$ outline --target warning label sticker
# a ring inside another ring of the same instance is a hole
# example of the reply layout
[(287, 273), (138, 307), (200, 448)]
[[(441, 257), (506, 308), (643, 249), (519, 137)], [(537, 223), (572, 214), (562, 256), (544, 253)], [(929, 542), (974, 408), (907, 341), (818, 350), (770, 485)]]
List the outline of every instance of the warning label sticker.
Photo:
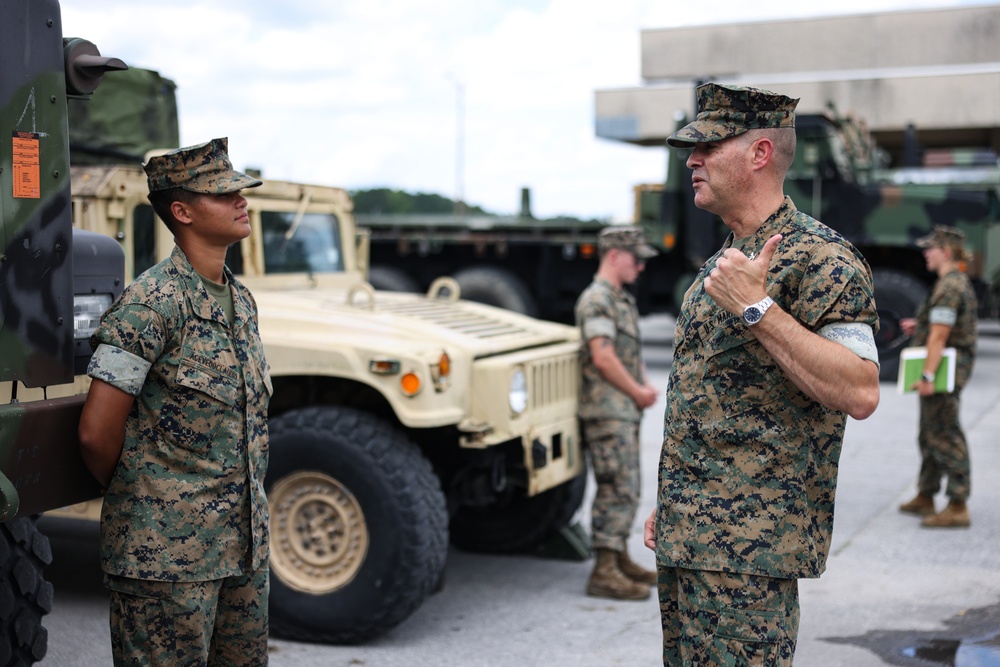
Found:
[(13, 198), (40, 198), (40, 170), (39, 133), (14, 131), (12, 147), (13, 169)]

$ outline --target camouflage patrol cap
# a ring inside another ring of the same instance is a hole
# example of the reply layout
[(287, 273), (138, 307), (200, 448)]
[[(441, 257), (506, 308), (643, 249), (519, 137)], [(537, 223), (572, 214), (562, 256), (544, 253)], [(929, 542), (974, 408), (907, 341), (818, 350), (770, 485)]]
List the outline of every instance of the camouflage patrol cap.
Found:
[(781, 128), (794, 128), (794, 110), (799, 100), (761, 89), (739, 86), (727, 86), (711, 83), (697, 87), (698, 112), (696, 119), (667, 138), (668, 145), (677, 148), (687, 148), (697, 143), (717, 141), (740, 135), (750, 129)]
[(179, 187), (189, 191), (208, 194), (222, 194), (262, 185), (261, 181), (233, 169), (228, 153), (228, 137), (214, 139), (205, 143), (177, 149), (158, 156), (150, 157), (143, 166), (147, 177), (149, 193)]
[(935, 225), (932, 232), (916, 240), (916, 245), (921, 248), (938, 247), (956, 248), (960, 249), (964, 246), (965, 236), (964, 232), (954, 227), (943, 225)]
[(645, 260), (657, 255), (657, 250), (645, 243), (642, 228), (635, 226), (616, 226), (602, 228), (598, 238), (598, 248), (603, 251), (611, 249), (622, 249), (633, 253), (638, 259)]

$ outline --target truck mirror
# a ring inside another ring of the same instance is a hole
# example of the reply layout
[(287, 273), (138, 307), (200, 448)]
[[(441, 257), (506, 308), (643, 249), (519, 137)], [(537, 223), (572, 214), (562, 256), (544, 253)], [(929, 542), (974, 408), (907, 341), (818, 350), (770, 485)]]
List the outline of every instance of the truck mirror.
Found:
[(96, 90), (105, 72), (125, 70), (129, 68), (121, 59), (102, 56), (96, 46), (90, 41), (78, 38), (64, 38), (64, 65), (66, 80), (66, 87), (68, 95), (83, 96), (88, 96)]

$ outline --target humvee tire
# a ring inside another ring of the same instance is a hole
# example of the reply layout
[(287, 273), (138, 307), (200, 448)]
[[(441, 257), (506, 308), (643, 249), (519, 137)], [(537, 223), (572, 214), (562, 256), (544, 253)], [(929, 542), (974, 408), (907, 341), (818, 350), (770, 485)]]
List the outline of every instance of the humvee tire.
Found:
[(42, 617), (52, 610), (53, 586), (43, 578), (44, 568), (52, 562), (52, 553), (48, 538), (37, 529), (34, 517), (22, 517), (0, 524), (0, 595), (0, 666), (32, 665), (46, 656), (47, 649), (47, 631), (42, 625)]
[(530, 291), (518, 277), (509, 271), (501, 268), (485, 266), (464, 269), (456, 273), (454, 278), (459, 283), (461, 298), (502, 308), (533, 317), (537, 314), (537, 306)]
[(270, 420), (270, 464), (265, 484), (270, 505), (271, 559), (270, 617), (272, 635), (296, 640), (342, 644), (360, 643), (385, 632), (407, 618), (435, 588), (442, 575), (448, 549), (448, 524), (445, 498), (432, 467), (416, 446), (384, 420), (352, 408), (321, 406), (290, 411)]
[(527, 553), (535, 550), (568, 524), (582, 503), (588, 477), (586, 465), (581, 475), (566, 483), (533, 497), (526, 497), (512, 493), (493, 506), (482, 508), (462, 506), (452, 519), (450, 528), (452, 544), (464, 550), (483, 553)]
[(897, 379), (899, 364), (900, 351), (909, 344), (910, 338), (902, 332), (899, 322), (903, 319), (915, 317), (917, 310), (927, 296), (927, 288), (920, 281), (906, 273), (890, 269), (875, 269), (873, 273), (874, 293), (880, 324), (876, 339), (880, 364), (879, 376), (881, 381), (891, 382)]

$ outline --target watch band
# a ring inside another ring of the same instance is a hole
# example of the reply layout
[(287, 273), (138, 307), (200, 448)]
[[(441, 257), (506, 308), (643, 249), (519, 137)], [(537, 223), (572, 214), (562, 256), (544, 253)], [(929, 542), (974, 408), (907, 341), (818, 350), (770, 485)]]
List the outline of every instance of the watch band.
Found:
[(921, 378), (924, 382), (933, 383), (935, 379), (935, 374), (927, 372), (923, 372), (921, 375)]

